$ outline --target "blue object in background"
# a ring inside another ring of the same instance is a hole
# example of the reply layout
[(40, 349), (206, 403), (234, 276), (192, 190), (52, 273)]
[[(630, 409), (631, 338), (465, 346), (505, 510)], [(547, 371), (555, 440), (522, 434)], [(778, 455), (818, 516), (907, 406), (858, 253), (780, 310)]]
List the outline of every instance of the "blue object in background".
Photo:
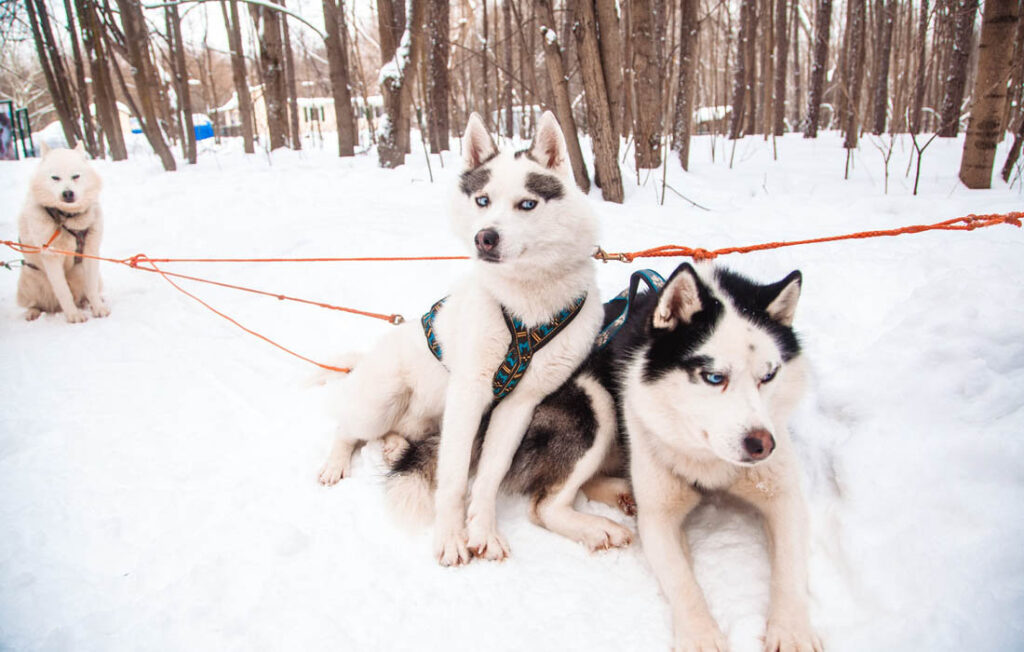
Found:
[(214, 137), (213, 123), (207, 122), (205, 123), (198, 123), (194, 124), (194, 133), (196, 141), (200, 141), (206, 139)]

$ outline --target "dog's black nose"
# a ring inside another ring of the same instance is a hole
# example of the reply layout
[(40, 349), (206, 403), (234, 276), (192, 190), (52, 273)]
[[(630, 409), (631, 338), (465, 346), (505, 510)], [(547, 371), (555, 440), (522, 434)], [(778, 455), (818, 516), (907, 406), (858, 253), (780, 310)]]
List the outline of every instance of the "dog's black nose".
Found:
[(747, 432), (744, 438), (743, 443), (745, 450), (754, 461), (759, 461), (768, 457), (773, 451), (775, 447), (775, 441), (771, 433), (761, 427)]
[(75, 198), (74, 192), (70, 190), (64, 190), (61, 195), (63, 201), (69, 203), (73, 202)]
[(475, 243), (478, 250), (483, 253), (491, 253), (496, 246), (499, 240), (499, 233), (493, 229), (488, 228), (479, 231), (475, 237)]

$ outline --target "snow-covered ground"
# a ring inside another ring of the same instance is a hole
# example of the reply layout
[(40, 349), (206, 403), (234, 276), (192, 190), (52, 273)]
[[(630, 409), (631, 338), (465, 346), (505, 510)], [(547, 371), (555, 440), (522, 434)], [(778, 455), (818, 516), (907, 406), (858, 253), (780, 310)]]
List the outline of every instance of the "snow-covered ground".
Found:
[[(523, 499), (503, 498), (498, 518), (514, 554), (508, 562), (442, 570), (430, 557), (430, 532), (405, 532), (385, 510), (379, 447), (371, 445), (357, 458), (354, 477), (329, 490), (315, 483), (315, 472), (328, 448), (344, 376), (318, 385), (319, 372), (208, 313), (155, 275), (107, 265), (103, 271), (111, 317), (70, 326), (57, 314), (26, 324), (14, 300), (17, 272), (0, 272), (0, 649), (107, 650), (667, 650), (670, 646), (669, 612), (639, 547), (596, 555), (529, 523)], [(830, 651), (1024, 649), (1024, 347), (1024, 232), (1000, 226), (968, 233), (935, 233), (803, 247), (725, 258), (720, 261), (766, 281), (800, 268), (805, 281), (797, 320), (817, 381), (792, 424), (803, 456), (813, 523), (811, 570), (812, 615)], [(373, 154), (345, 160), (320, 150), (245, 156), (232, 144), (202, 152), (199, 165), (164, 174), (151, 156), (95, 164), (105, 176), (106, 256), (311, 256), (460, 254), (444, 213), (458, 158), (450, 153), (431, 184), (420, 150), (398, 171), (377, 170)], [(722, 140), (695, 139), (691, 173), (669, 164), (669, 185), (710, 210), (703, 212), (669, 191), (662, 207), (656, 200), (661, 170), (639, 182), (626, 163), (626, 203), (618, 207), (593, 198), (607, 251), (633, 250), (670, 243), (710, 248), (934, 222), (962, 215), (1022, 209), (1019, 190), (968, 191), (955, 180), (963, 140), (934, 142), (925, 153), (919, 197), (904, 176), (910, 142), (897, 143), (888, 195), (883, 194), (881, 156), (866, 140), (848, 182), (838, 135), (828, 133), (815, 142), (788, 135), (778, 142), (778, 162), (760, 137), (739, 142), (731, 170)], [(462, 262), (176, 265), (166, 268), (371, 311), (418, 317), (468, 264)], [(757, 516), (736, 505), (718, 502), (703, 506), (687, 523), (700, 582), (735, 652), (759, 650), (768, 598), (768, 559)], [(366, 347), (390, 326), (378, 321), (206, 286), (188, 287), (238, 320), (317, 360)], [(33, 163), (0, 163), (0, 239), (15, 239), (18, 211)], [(599, 265), (602, 292), (611, 297), (641, 263), (669, 273), (677, 260)], [(636, 523), (599, 506), (587, 505), (632, 526)]]

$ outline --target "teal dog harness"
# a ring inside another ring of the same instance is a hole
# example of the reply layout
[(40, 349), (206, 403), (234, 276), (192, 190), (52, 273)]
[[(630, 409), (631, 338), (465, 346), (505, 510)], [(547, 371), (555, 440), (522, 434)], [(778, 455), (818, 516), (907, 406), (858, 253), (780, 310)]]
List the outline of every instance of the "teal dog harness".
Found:
[[(495, 404), (512, 392), (527, 370), (534, 354), (550, 341), (576, 317), (586, 300), (586, 294), (583, 294), (562, 310), (549, 322), (533, 328), (526, 328), (522, 322), (508, 313), (502, 306), (502, 313), (510, 335), (510, 341), (507, 354), (493, 377), (492, 388)], [(443, 364), (443, 352), (434, 330), (434, 321), (447, 296), (435, 303), (429, 311), (423, 315), (421, 321), (428, 346), (435, 357)]]
[(627, 319), (638, 289), (639, 284), (642, 280), (648, 287), (651, 292), (657, 293), (664, 287), (665, 281), (663, 277), (653, 270), (645, 269), (634, 272), (631, 276), (629, 287), (605, 304), (606, 308), (616, 304), (621, 304), (620, 313), (606, 325), (602, 329), (595, 341), (595, 348), (600, 349), (607, 345), (614, 337), (621, 328)]

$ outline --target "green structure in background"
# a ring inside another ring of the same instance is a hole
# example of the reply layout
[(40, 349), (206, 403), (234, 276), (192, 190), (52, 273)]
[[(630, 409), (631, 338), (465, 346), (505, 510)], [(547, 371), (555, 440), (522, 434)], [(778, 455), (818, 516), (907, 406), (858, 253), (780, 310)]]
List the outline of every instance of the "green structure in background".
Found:
[[(17, 160), (22, 157), (27, 158), (36, 157), (36, 152), (33, 141), (29, 116), (27, 108), (15, 109), (13, 100), (0, 100), (0, 160)], [(21, 153), (19, 156), (18, 147), (19, 141), (21, 146)]]

